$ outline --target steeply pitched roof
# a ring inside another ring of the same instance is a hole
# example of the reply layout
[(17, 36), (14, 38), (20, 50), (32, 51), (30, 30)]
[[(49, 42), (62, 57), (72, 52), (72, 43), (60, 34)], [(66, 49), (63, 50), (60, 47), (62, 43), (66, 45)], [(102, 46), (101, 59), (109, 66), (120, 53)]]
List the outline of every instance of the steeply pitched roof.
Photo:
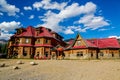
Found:
[(13, 36), (20, 37), (33, 37), (35, 34), (35, 29), (31, 26), (29, 26), (25, 29), (24, 30), (21, 34), (16, 34)]
[[(110, 38), (96, 39), (85, 39), (87, 40), (83, 39), (86, 45), (76, 45), (74, 46), (75, 43), (78, 37), (79, 35), (80, 37), (79, 33), (74, 41), (72, 39), (69, 45), (68, 47), (67, 45), (67, 49), (72, 48), (76, 49), (81, 48), (91, 48), (89, 47), (94, 48), (120, 48), (120, 44), (119, 44), (117, 39), (115, 38)], [(71, 43), (72, 43), (72, 44), (71, 45)]]
[[(66, 48), (72, 48), (76, 49), (81, 48), (87, 48), (92, 47), (96, 48), (98, 47), (87, 40), (83, 39), (80, 35), (79, 33), (76, 38), (74, 39), (76, 40), (71, 40), (70, 44), (71, 45)], [(76, 42), (78, 37), (82, 38), (81, 39), (84, 43), (84, 45), (78, 45), (74, 46)]]
[(37, 37), (53, 37), (51, 33), (44, 27), (40, 27), (40, 29), (39, 27), (40, 31), (38, 35), (35, 36)]

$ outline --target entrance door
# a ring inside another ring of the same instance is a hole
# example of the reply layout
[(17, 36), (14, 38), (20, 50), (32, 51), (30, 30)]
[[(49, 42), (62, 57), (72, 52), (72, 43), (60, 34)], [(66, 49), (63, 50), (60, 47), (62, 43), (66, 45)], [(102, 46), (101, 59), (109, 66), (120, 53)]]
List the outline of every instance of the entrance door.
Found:
[(45, 57), (48, 58), (48, 52), (45, 52)]

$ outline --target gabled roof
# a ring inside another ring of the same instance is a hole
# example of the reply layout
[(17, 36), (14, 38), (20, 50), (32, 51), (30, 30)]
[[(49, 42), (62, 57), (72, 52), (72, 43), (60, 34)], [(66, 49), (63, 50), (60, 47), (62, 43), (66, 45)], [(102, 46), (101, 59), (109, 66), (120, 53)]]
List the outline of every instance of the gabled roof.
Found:
[[(79, 37), (81, 37), (83, 39), (84, 43), (85, 41), (84, 40), (80, 35), (79, 33), (78, 33), (72, 45), (72, 47), (73, 47)], [(86, 43), (85, 44), (87, 47)]]
[[(73, 40), (70, 41), (69, 46), (68, 45), (66, 49), (75, 48), (73, 49), (84, 48), (120, 48), (120, 44), (119, 44), (117, 39), (115, 38), (110, 38), (96, 39), (86, 39), (86, 40), (82, 38), (82, 39), (85, 43), (85, 45), (79, 45), (81, 46), (78, 45), (74, 46), (75, 43), (78, 37), (79, 36), (81, 35), (79, 33), (73, 42)], [(72, 43), (72, 44), (71, 45), (71, 43)]]
[[(75, 48), (73, 49), (82, 48), (87, 48), (87, 45), (85, 41), (80, 35), (79, 33), (78, 33), (75, 39), (70, 41), (70, 45), (69, 46), (68, 45), (66, 49)], [(79, 37), (82, 38), (82, 39), (85, 44), (86, 45), (74, 46), (76, 42)]]
[(35, 30), (32, 26), (28, 26), (21, 34), (16, 34), (13, 36), (20, 37), (33, 37), (35, 34)]

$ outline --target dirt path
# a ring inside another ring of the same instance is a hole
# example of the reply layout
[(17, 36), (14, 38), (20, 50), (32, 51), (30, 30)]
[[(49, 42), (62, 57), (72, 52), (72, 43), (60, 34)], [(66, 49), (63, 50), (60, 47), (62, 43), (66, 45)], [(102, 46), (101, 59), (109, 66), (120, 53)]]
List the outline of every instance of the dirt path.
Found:
[[(0, 80), (120, 80), (120, 60), (101, 60), (103, 61), (97, 60), (89, 60), (91, 61), (85, 60), (29, 60), (21, 59), (22, 62), (24, 62), (24, 64), (19, 64), (15, 63), (20, 60), (16, 59), (10, 60), (12, 59), (8, 60), (0, 60), (0, 64), (5, 63), (6, 65), (6, 67), (0, 67)], [(39, 65), (33, 65), (35, 66), (30, 65), (30, 62), (33, 61), (37, 63)], [(20, 69), (15, 70), (14, 71), (13, 66), (18, 66)]]

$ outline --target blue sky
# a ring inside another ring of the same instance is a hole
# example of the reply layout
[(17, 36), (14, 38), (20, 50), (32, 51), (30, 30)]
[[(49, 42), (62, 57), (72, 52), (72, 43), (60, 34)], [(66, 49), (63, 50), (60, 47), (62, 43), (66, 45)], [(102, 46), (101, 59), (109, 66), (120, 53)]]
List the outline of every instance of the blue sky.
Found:
[(120, 38), (120, 23), (119, 25), (120, 17), (120, 9), (119, 0), (118, 1), (112, 0), (0, 0), (0, 24), (1, 34), (0, 39), (7, 39), (14, 34), (16, 28), (25, 27), (29, 26), (30, 25), (36, 27), (43, 26), (51, 29), (57, 32), (65, 38), (63, 39), (75, 38), (77, 33), (79, 33), (81, 34), (83, 38), (102, 38), (113, 37)]

